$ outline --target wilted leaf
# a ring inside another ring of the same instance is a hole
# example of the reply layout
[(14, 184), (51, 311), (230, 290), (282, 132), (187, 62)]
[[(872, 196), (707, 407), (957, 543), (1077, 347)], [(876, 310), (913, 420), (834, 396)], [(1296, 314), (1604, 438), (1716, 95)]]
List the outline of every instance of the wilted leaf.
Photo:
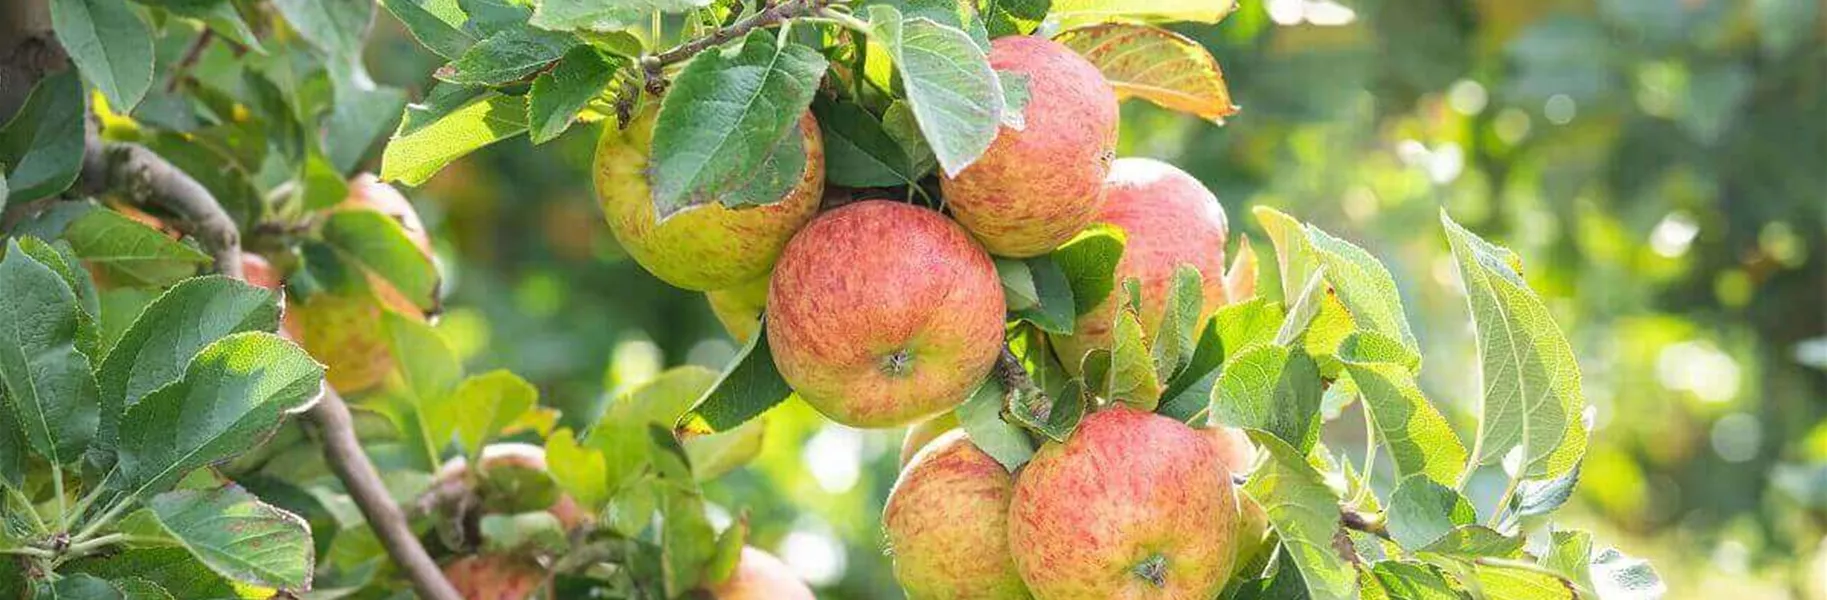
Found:
[(1062, 31), (1054, 39), (1079, 53), (1099, 69), (1121, 98), (1138, 97), (1166, 108), (1192, 114), (1218, 122), (1237, 112), (1217, 62), (1206, 48), (1195, 41), (1172, 31), (1156, 26), (1128, 23), (1106, 23)]

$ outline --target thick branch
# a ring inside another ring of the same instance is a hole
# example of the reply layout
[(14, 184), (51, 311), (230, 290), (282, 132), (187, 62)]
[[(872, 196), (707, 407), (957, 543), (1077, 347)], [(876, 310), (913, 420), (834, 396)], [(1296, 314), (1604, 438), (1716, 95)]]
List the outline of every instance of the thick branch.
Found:
[(177, 227), (198, 241), (214, 257), (217, 272), (237, 278), (241, 277), (240, 236), (238, 227), (208, 190), (187, 174), (150, 150), (138, 144), (102, 141), (92, 120), (87, 133), (82, 171), (77, 186), (78, 190), (90, 196), (112, 191), (134, 205), (161, 209), (178, 217)]
[(354, 432), (351, 413), (346, 403), (326, 382), (324, 397), (309, 411), (309, 416), (318, 426), (325, 457), (390, 555), (413, 584), (420, 597), (429, 600), (461, 600), (461, 597), (423, 547), (362, 448)]

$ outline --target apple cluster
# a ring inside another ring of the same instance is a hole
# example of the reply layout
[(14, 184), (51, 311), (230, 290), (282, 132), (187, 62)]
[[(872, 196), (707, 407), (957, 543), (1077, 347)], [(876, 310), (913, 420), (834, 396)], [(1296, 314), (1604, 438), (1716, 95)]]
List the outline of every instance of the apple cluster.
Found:
[[(1115, 224), (1127, 237), (1115, 277), (1138, 284), (1137, 316), (1150, 338), (1161, 326), (1175, 270), (1190, 265), (1202, 275), (1202, 320), (1241, 291), (1227, 289), (1224, 267), (1227, 221), (1217, 198), (1193, 177), (1168, 163), (1142, 158), (1116, 159), (1118, 96), (1094, 66), (1058, 42), (1013, 35), (992, 41), (989, 61), (1000, 72), (1026, 75), (1030, 94), (1021, 129), (1004, 127), (980, 159), (940, 183), (943, 211), (890, 199), (864, 199), (821, 210), (824, 187), (823, 141), (809, 112), (798, 124), (809, 159), (800, 181), (776, 203), (733, 209), (712, 200), (661, 220), (656, 214), (646, 178), (655, 120), (650, 112), (623, 129), (607, 128), (596, 155), (596, 186), (611, 229), (626, 251), (644, 268), (674, 286), (705, 292), (719, 318), (739, 340), (756, 335), (764, 311), (766, 343), (779, 373), (797, 395), (833, 421), (864, 429), (913, 426), (904, 453), (905, 466), (883, 516), (897, 577), (911, 598), (1212, 598), (1264, 537), (1261, 509), (1240, 497), (1230, 472), (1247, 467), (1255, 449), (1239, 431), (1199, 430), (1178, 421), (1114, 403), (1088, 414), (1066, 442), (1046, 444), (1014, 474), (973, 444), (950, 416), (991, 373), (1005, 349), (1007, 306), (993, 256), (1020, 259), (1047, 254), (1095, 223)], [(1118, 288), (1078, 316), (1072, 335), (1050, 335), (1050, 344), (1064, 369), (1077, 376), (1086, 355), (1113, 345), (1112, 325), (1123, 302)]]

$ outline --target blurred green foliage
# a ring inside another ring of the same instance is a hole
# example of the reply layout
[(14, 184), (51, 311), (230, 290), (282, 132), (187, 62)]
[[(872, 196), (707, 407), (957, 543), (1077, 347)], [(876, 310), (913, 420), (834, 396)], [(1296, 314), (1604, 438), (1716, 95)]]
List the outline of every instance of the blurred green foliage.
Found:
[[(1222, 127), (1140, 103), (1125, 104), (1121, 152), (1170, 160), (1198, 176), (1224, 200), (1236, 233), (1263, 240), (1247, 208), (1268, 204), (1359, 243), (1391, 264), (1430, 367), (1424, 384), (1464, 431), (1476, 406), (1475, 350), (1452, 262), (1435, 217), (1440, 206), (1483, 235), (1512, 247), (1576, 347), (1598, 423), (1571, 520), (1657, 564), (1678, 599), (1720, 596), (1827, 598), (1827, 307), (1827, 7), (1818, 0), (1355, 0), (1250, 1), (1222, 25), (1180, 28), (1217, 54), (1242, 112)], [(507, 367), (535, 382), (573, 424), (591, 421), (604, 398), (670, 364), (721, 366), (735, 351), (699, 295), (666, 286), (626, 259), (601, 221), (588, 174), (596, 127), (580, 127), (539, 150), (517, 138), (458, 163), (413, 193), (433, 232), (452, 285), (442, 323), (473, 369)], [(895, 475), (899, 432), (865, 432), (829, 425), (801, 404), (774, 411), (762, 458), (708, 490), (728, 511), (748, 510), (759, 545), (776, 550), (834, 598), (897, 598), (881, 539), (878, 515)], [(436, 62), (385, 18), (368, 54), (377, 79), (421, 93)], [(1361, 448), (1349, 426), (1334, 426), (1327, 441), (1332, 448)], [(1500, 477), (1475, 478), (1471, 495), (1489, 502)]]

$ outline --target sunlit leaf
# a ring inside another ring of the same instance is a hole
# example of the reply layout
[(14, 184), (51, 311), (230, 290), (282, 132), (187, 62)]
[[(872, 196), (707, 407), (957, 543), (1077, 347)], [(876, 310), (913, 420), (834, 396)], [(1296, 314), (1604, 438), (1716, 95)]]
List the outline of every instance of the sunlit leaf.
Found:
[(1276, 435), (1260, 430), (1251, 430), (1248, 435), (1264, 452), (1266, 459), (1252, 474), (1242, 490), (1266, 512), (1271, 527), (1280, 536), (1283, 546), (1300, 572), (1309, 597), (1318, 600), (1344, 600), (1357, 598), (1357, 579), (1347, 557), (1342, 555), (1338, 542), (1345, 535), (1340, 526), (1339, 498), (1301, 453)]
[(1099, 69), (1121, 98), (1141, 98), (1166, 108), (1188, 113), (1218, 122), (1237, 112), (1217, 62), (1206, 48), (1190, 38), (1160, 27), (1130, 23), (1106, 23), (1064, 31), (1054, 36), (1055, 40), (1077, 52)]

